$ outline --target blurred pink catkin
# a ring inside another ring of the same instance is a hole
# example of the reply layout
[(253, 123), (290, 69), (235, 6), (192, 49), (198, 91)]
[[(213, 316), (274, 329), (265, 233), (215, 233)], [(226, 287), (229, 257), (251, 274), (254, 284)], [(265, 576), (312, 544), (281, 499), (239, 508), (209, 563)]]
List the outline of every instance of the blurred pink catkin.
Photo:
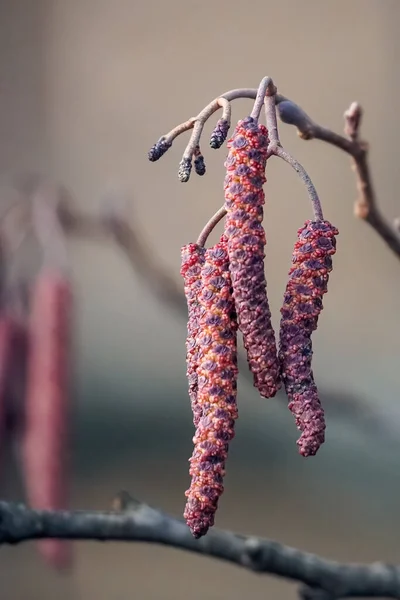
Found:
[[(71, 290), (69, 281), (56, 271), (44, 270), (38, 276), (33, 293), (28, 332), (28, 357), (25, 414), (25, 427), (22, 440), (22, 458), (28, 502), (32, 508), (55, 510), (68, 508), (68, 481), (69, 477), (67, 461), (68, 446), (69, 404), (68, 386), (70, 317), (72, 300)], [(37, 546), (40, 553), (48, 564), (57, 568), (68, 568), (72, 561), (72, 542), (48, 539), (38, 541)]]

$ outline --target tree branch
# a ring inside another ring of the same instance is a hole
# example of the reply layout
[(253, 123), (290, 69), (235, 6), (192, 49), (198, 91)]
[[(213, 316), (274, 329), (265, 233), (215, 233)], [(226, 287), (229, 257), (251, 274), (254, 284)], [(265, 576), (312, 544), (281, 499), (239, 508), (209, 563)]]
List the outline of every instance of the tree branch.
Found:
[(282, 122), (293, 125), (297, 128), (299, 136), (305, 140), (317, 139), (330, 144), (344, 151), (352, 157), (352, 168), (355, 172), (358, 195), (354, 208), (354, 214), (368, 223), (383, 240), (396, 256), (400, 259), (400, 235), (396, 228), (395, 223), (391, 224), (383, 215), (378, 205), (371, 174), (368, 159), (369, 144), (359, 137), (362, 114), (362, 107), (354, 101), (344, 115), (345, 121), (345, 137), (315, 123), (298, 105), (287, 99), (281, 100), (277, 99), (277, 109)]
[(164, 545), (223, 560), (258, 573), (274, 575), (302, 583), (309, 588), (318, 588), (334, 598), (355, 597), (377, 597), (400, 598), (400, 567), (379, 563), (367, 565), (357, 564), (345, 564), (320, 558), (316, 555), (298, 550), (271, 540), (237, 534), (227, 531), (214, 529), (198, 541), (193, 537), (183, 520), (178, 519), (131, 498), (126, 492), (121, 492), (114, 502), (114, 510), (106, 512), (90, 511), (42, 511), (32, 510), (21, 504), (0, 502), (0, 544), (15, 544), (34, 539), (49, 538), (84, 540), (142, 542)]

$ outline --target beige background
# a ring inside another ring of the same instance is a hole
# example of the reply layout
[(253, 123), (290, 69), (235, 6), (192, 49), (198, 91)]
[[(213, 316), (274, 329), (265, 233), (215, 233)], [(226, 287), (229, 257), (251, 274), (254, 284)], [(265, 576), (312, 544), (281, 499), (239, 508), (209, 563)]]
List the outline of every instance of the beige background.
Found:
[[(205, 221), (223, 201), (222, 185), (225, 150), (214, 152), (203, 143), (208, 175), (181, 185), (175, 176), (185, 143), (182, 137), (156, 165), (147, 162), (147, 151), (160, 135), (194, 114), (219, 93), (235, 87), (256, 87), (263, 75), (270, 74), (281, 92), (299, 102), (314, 119), (340, 132), (343, 112), (354, 99), (366, 109), (362, 135), (371, 142), (372, 171), (381, 207), (390, 220), (399, 214), (400, 172), (397, 165), (400, 43), (398, 36), (400, 5), (397, 0), (363, 0), (197, 1), (5, 0), (0, 4), (0, 176), (4, 190), (16, 172), (39, 169), (63, 181), (72, 191), (80, 207), (96, 212), (103, 194), (111, 187), (127, 190), (135, 197), (132, 213), (152, 251), (179, 280), (180, 246), (196, 237)], [(328, 407), (328, 442), (315, 460), (303, 461), (296, 455), (294, 423), (282, 402), (262, 402), (244, 380), (240, 388), (241, 414), (231, 455), (225, 495), (218, 516), (218, 525), (269, 537), (341, 560), (400, 560), (397, 519), (400, 490), (398, 479), (400, 418), (399, 411), (399, 331), (400, 264), (368, 226), (353, 219), (354, 182), (347, 156), (318, 142), (302, 142), (291, 128), (281, 126), (281, 139), (307, 168), (323, 199), (326, 216), (340, 228), (335, 266), (315, 342), (315, 373)], [(120, 487), (179, 516), (182, 510), (192, 432), (186, 389), (184, 356), (185, 320), (154, 299), (113, 246), (79, 242), (70, 245), (77, 302), (73, 506), (104, 508)], [(275, 579), (252, 575), (227, 565), (153, 546), (82, 543), (78, 545), (75, 571), (60, 578), (43, 566), (30, 545), (0, 549), (1, 599), (63, 599), (189, 598), (295, 597), (296, 587)], [(267, 187), (268, 278), (270, 299), (276, 325), (296, 230), (310, 214), (305, 191), (288, 166), (271, 159)], [(2, 495), (22, 499), (21, 484), (7, 455)], [(241, 100), (234, 105), (235, 120), (250, 113), (251, 102)]]

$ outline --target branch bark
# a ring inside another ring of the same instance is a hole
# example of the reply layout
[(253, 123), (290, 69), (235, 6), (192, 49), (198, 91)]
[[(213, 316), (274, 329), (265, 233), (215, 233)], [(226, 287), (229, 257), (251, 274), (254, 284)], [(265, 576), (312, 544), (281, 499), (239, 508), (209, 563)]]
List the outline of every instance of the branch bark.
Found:
[(358, 597), (377, 597), (400, 598), (400, 567), (379, 563), (367, 564), (345, 564), (321, 558), (313, 554), (295, 549), (272, 540), (243, 535), (214, 528), (204, 537), (199, 540), (194, 539), (183, 520), (178, 519), (131, 498), (126, 492), (121, 492), (113, 503), (114, 510), (102, 512), (92, 511), (46, 511), (32, 510), (21, 504), (0, 502), (0, 544), (17, 544), (27, 540), (48, 538), (107, 541), (142, 542), (167, 546), (226, 561), (243, 568), (262, 574), (270, 574), (298, 582), (310, 588), (326, 592), (331, 598)]
[(362, 109), (358, 103), (352, 103), (344, 115), (345, 121), (345, 131), (346, 137), (338, 134), (314, 122), (300, 107), (290, 100), (277, 98), (277, 109), (282, 122), (295, 126), (300, 137), (305, 140), (317, 139), (334, 146), (350, 155), (352, 159), (352, 168), (356, 175), (356, 183), (358, 194), (354, 207), (355, 216), (367, 222), (382, 239), (394, 254), (400, 259), (400, 235), (396, 228), (395, 223), (391, 224), (383, 215), (379, 207), (373, 184), (368, 158), (369, 144), (360, 138), (360, 128), (362, 116)]

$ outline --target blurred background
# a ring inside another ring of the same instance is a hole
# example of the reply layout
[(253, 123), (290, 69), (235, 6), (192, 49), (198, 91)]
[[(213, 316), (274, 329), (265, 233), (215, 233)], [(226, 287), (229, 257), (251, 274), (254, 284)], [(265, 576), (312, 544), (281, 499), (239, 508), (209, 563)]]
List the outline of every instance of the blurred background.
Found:
[[(341, 133), (344, 110), (356, 99), (366, 110), (361, 133), (371, 144), (370, 161), (380, 206), (390, 221), (400, 214), (400, 171), (397, 166), (400, 39), (400, 3), (396, 0), (279, 0), (228, 1), (39, 0), (2, 0), (0, 7), (0, 183), (5, 197), (15, 174), (40, 170), (68, 186), (79, 208), (96, 215), (106, 189), (120, 188), (132, 195), (131, 218), (147, 245), (149, 253), (180, 281), (180, 247), (195, 239), (210, 215), (222, 204), (225, 149), (211, 151), (206, 140), (217, 119), (207, 124), (203, 146), (208, 174), (182, 185), (175, 175), (187, 140), (182, 135), (158, 164), (147, 161), (148, 148), (173, 126), (195, 114), (217, 95), (234, 87), (256, 87), (264, 74), (272, 76), (280, 92), (298, 102), (316, 121)], [(399, 319), (400, 264), (370, 227), (352, 217), (356, 188), (347, 155), (325, 144), (299, 140), (294, 129), (281, 125), (281, 140), (307, 169), (322, 197), (326, 217), (339, 227), (338, 249), (318, 331), (314, 337), (314, 371), (327, 411), (327, 442), (316, 457), (306, 461), (297, 454), (295, 423), (282, 398), (262, 401), (243, 375), (240, 380), (238, 433), (231, 447), (225, 491), (217, 517), (217, 526), (267, 537), (342, 561), (400, 561), (397, 518), (400, 499)], [(185, 373), (186, 317), (155, 298), (115, 245), (82, 240), (69, 242), (75, 293), (72, 504), (73, 508), (108, 508), (115, 493), (125, 487), (135, 496), (178, 516), (182, 515), (193, 432)], [(214, 599), (271, 596), (294, 599), (298, 588), (289, 582), (249, 573), (221, 562), (147, 544), (76, 543), (76, 562), (72, 573), (59, 575), (43, 565), (32, 544), (0, 548), (1, 597), (14, 600), (81, 599)], [(297, 228), (311, 215), (305, 190), (288, 166), (273, 158), (268, 168), (266, 225), (268, 238), (267, 271), (270, 301), (276, 326)], [(10, 451), (2, 459), (2, 497), (23, 500), (23, 483)], [(233, 121), (248, 115), (253, 102), (244, 100), (233, 104)]]

